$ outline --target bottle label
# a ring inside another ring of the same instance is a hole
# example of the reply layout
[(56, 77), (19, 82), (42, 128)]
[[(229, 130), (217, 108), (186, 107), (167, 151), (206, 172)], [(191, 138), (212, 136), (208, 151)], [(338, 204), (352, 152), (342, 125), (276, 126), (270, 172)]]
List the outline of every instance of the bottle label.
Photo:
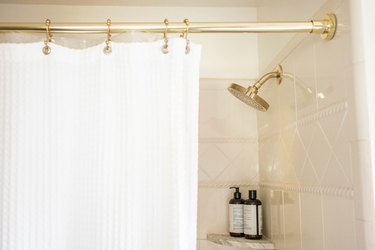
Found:
[(244, 231), (245, 235), (262, 235), (262, 206), (260, 205), (245, 205), (244, 208)]
[(229, 231), (233, 233), (242, 233), (244, 232), (243, 217), (243, 204), (229, 204), (229, 220), (230, 224), (229, 227)]
[(259, 205), (258, 208), (258, 219), (259, 229), (259, 233), (257, 234), (262, 235), (263, 228), (262, 219), (262, 205)]

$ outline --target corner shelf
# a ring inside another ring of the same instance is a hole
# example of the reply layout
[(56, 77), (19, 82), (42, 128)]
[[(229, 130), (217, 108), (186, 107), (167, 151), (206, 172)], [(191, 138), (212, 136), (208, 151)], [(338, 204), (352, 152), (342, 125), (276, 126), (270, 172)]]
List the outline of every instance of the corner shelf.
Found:
[(252, 249), (259, 250), (269, 249), (270, 250), (275, 249), (274, 244), (268, 239), (263, 236), (262, 239), (258, 240), (248, 240), (250, 239), (232, 237), (228, 235), (220, 234), (208, 234), (207, 236), (207, 240), (220, 245), (231, 246), (235, 247)]

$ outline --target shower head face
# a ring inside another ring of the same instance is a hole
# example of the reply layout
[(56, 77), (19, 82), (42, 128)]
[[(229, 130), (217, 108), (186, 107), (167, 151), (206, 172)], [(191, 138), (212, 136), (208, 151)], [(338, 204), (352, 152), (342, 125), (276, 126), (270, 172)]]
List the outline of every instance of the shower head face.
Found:
[(246, 88), (234, 83), (233, 83), (228, 87), (228, 91), (237, 98), (246, 104), (260, 111), (266, 112), (269, 107), (269, 105), (264, 99), (257, 95), (257, 93), (250, 91)]

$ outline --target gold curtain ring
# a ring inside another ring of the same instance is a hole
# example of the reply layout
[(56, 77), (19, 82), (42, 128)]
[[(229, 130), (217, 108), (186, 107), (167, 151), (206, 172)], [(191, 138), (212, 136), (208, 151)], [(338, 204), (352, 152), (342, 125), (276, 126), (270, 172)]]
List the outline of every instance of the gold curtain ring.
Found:
[(110, 30), (111, 23), (111, 19), (107, 19), (107, 33), (106, 42), (105, 40), (106, 45), (103, 50), (104, 54), (109, 55), (112, 51), (112, 49), (110, 45), (111, 39), (111, 28)]
[(162, 47), (162, 49), (161, 49), (164, 54), (168, 54), (169, 53), (168, 44), (168, 35), (167, 37), (168, 31), (168, 23), (169, 25), (168, 19), (164, 19), (165, 29), (163, 36), (164, 36), (164, 45)]
[(185, 54), (189, 54), (190, 52), (190, 42), (188, 38), (189, 26), (190, 23), (188, 19), (184, 19), (184, 22), (186, 26), (185, 37), (186, 43), (185, 50)]
[(52, 37), (50, 29), (50, 25), (51, 23), (50, 19), (46, 19), (45, 23), (46, 29), (46, 39), (44, 41), (44, 45), (46, 45), (42, 48), (42, 52), (46, 55), (49, 55), (51, 52), (51, 47), (50, 49), (49, 44), (52, 41)]

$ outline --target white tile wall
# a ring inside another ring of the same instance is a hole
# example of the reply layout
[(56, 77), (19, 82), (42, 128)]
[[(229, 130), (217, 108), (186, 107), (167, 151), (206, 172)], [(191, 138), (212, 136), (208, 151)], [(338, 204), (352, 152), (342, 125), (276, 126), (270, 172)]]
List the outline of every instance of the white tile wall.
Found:
[(267, 205), (270, 206), (271, 232), (270, 236), (274, 242), (276, 250), (277, 249), (284, 249), (285, 247), (285, 237), (284, 239), (285, 231), (285, 222), (284, 213), (283, 198), (283, 194), (281, 191), (271, 190), (270, 195), (270, 203)]
[[(250, 187), (242, 186), (248, 184), (258, 184), (258, 149), (257, 128), (256, 111), (244, 105), (232, 96), (226, 89), (232, 80), (202, 79), (200, 83), (200, 118), (199, 125), (200, 129), (199, 158), (199, 173), (198, 224), (198, 240), (197, 245), (199, 250), (240, 250), (233, 247), (220, 246), (206, 240), (207, 233), (228, 233), (228, 202), (232, 197), (233, 190), (229, 190), (229, 186), (241, 184), (241, 190), (243, 197), (247, 198), (247, 191)], [(249, 84), (249, 81), (241, 80), (240, 84)]]
[(300, 198), (298, 192), (283, 192), (284, 219), (289, 218), (285, 222), (284, 234), (285, 240), (285, 249), (292, 250), (296, 250), (301, 249), (301, 225), (300, 216), (296, 216), (300, 211)]
[[(320, 19), (324, 13), (335, 12), (339, 21), (337, 36), (331, 41), (323, 41), (317, 36), (297, 36), (289, 42), (285, 35), (280, 41), (273, 36), (262, 36), (259, 40), (262, 44), (259, 51), (261, 69), (265, 68), (266, 59), (281, 63), (285, 74), (281, 86), (271, 81), (264, 86), (259, 93), (271, 105), (267, 112), (250, 113), (247, 107), (228, 94), (221, 82), (210, 80), (202, 84), (201, 95), (201, 118), (200, 171), (199, 175), (201, 186), (199, 192), (199, 226), (198, 245), (200, 250), (235, 249), (216, 245), (205, 240), (206, 233), (227, 233), (227, 209), (225, 205), (232, 194), (224, 184), (239, 182), (260, 182), (260, 197), (263, 202), (264, 234), (272, 238), (278, 250), (367, 250), (374, 249), (374, 209), (370, 152), (371, 151), (365, 109), (366, 101), (360, 88), (364, 78), (362, 50), (354, 35), (360, 35), (356, 19), (351, 16), (357, 4), (356, 0), (330, 0), (314, 1), (302, 0), (297, 3), (308, 7), (294, 13), (290, 8), (295, 0), (285, 0), (282, 4), (290, 7), (280, 10), (272, 4), (260, 5), (258, 15), (261, 20), (285, 19), (296, 20), (311, 15), (313, 9), (318, 10), (311, 18)], [(258, 118), (258, 130), (251, 124)], [(259, 167), (256, 153), (257, 149), (259, 153)], [(277, 57), (275, 51), (281, 49)], [(257, 133), (260, 139), (256, 144)], [(286, 44), (283, 50), (280, 44)]]
[(324, 232), (322, 210), (322, 197), (319, 195), (302, 193), (300, 194), (301, 204), (300, 212), (301, 222), (301, 237), (302, 249), (307, 250), (311, 250), (324, 249)]
[[(354, 203), (352, 200), (344, 199), (337, 197), (323, 197), (322, 202), (322, 208), (324, 221), (325, 239), (325, 250), (333, 250), (337, 249), (344, 250), (349, 250), (356, 249), (355, 242), (355, 223), (353, 219), (354, 213)], [(338, 235), (345, 236), (338, 239)]]
[[(370, 249), (371, 242), (359, 242), (368, 240), (365, 236), (370, 225), (365, 223), (374, 219), (368, 217), (374, 208), (371, 199), (367, 202), (365, 197), (373, 197), (370, 188), (362, 186), (371, 183), (370, 163), (366, 153), (370, 155), (368, 142), (363, 140), (367, 135), (359, 131), (361, 121), (357, 121), (356, 99), (351, 96), (356, 85), (360, 84), (356, 75), (356, 63), (352, 55), (352, 40), (350, 10), (350, 0), (328, 0), (314, 16), (316, 18), (327, 12), (333, 12), (337, 14), (339, 26), (336, 36), (332, 41), (324, 41), (315, 36), (307, 36), (294, 47), (286, 46), (282, 55), (287, 55), (279, 60), (287, 74), (279, 87), (273, 82), (258, 93), (270, 103), (269, 112), (258, 114), (259, 140), (259, 155), (261, 195), (265, 208), (265, 233), (270, 235), (279, 250), (293, 250)], [(267, 12), (263, 11), (262, 18), (266, 19)], [(358, 218), (363, 218), (363, 223), (358, 222)], [(293, 17), (292, 12), (289, 18)]]

